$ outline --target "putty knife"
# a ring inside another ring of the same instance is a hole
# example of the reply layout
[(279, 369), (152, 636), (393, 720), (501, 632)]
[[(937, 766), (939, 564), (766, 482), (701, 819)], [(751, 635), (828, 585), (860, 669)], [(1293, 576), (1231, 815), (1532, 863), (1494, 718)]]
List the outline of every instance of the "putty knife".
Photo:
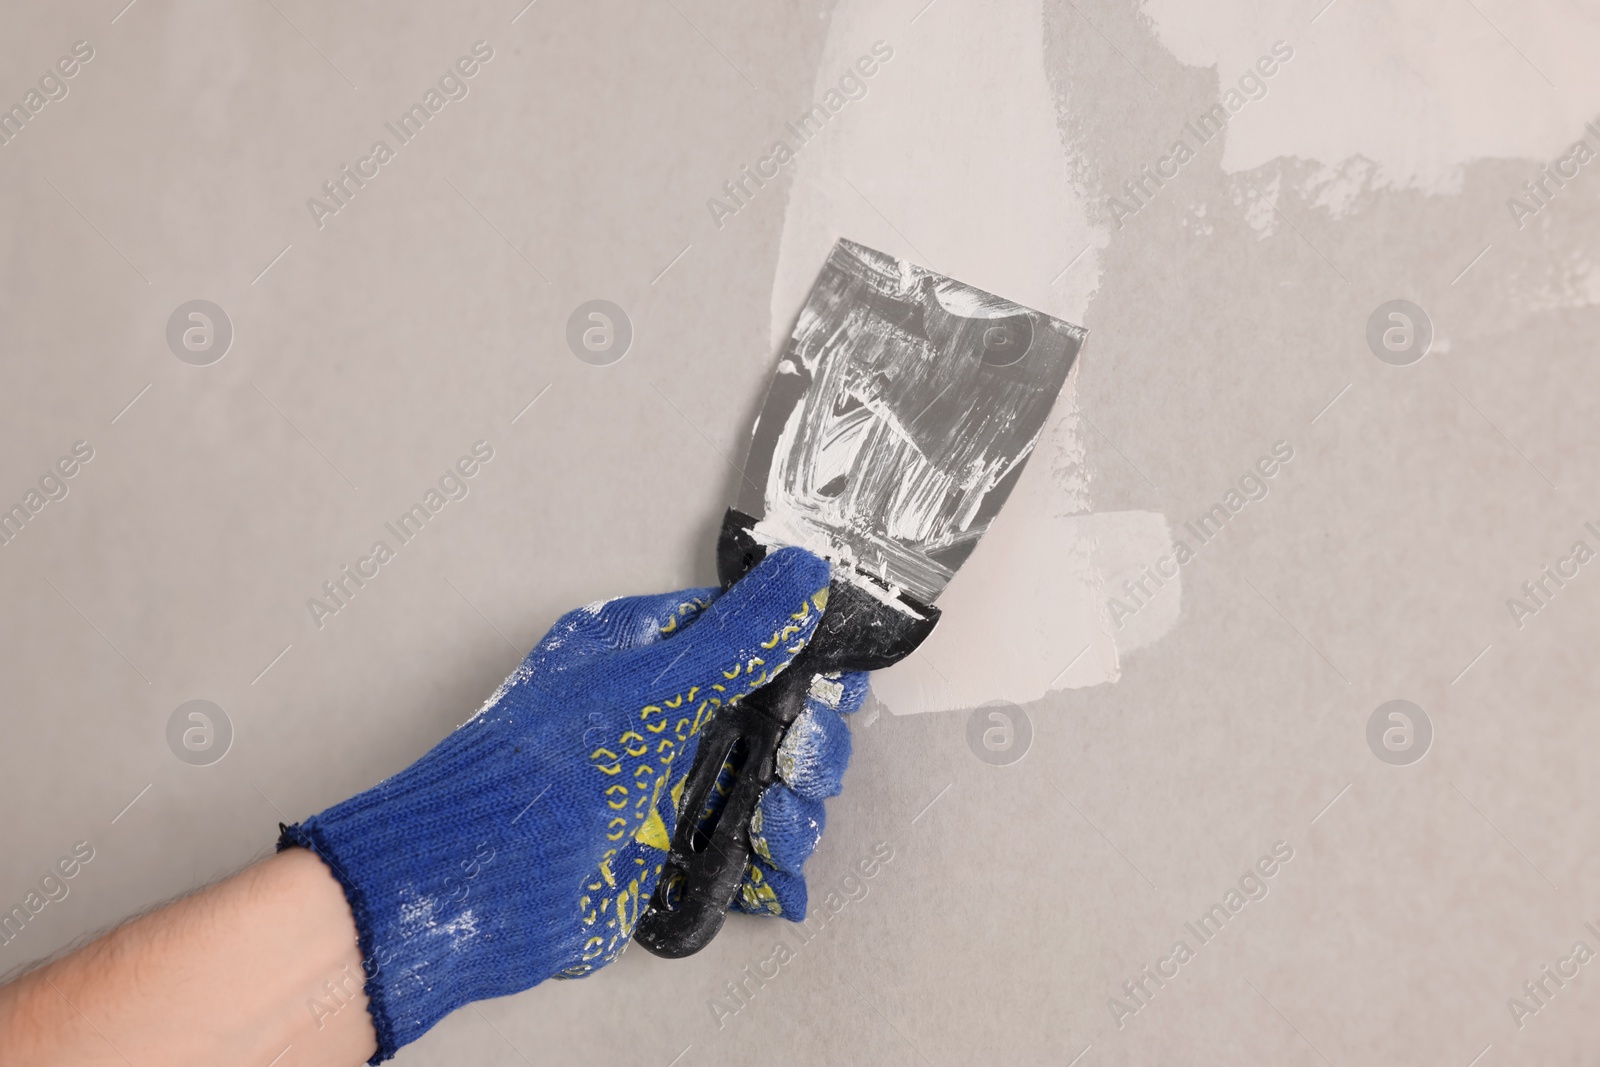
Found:
[[(724, 517), (717, 553), (720, 582), (730, 587), (772, 549), (798, 544), (834, 562), (827, 609), (809, 644), (777, 679), (739, 703), (721, 708), (704, 730), (684, 789), (669, 857), (634, 937), (651, 953), (674, 958), (696, 953), (714, 938), (751, 862), (750, 821), (761, 794), (774, 779), (777, 748), (816, 684), (826, 693), (828, 673), (883, 669), (913, 652), (940, 617), (934, 602), (982, 536), (1012, 490), (1087, 334), (1080, 328), (850, 241), (837, 242), (801, 311), (755, 426), (738, 503)], [(725, 764), (733, 779), (721, 806), (709, 802)]]

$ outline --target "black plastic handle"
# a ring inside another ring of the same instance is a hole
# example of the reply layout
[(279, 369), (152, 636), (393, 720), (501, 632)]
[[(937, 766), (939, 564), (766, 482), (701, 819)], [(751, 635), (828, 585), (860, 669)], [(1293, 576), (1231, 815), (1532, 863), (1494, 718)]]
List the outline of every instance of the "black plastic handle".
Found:
[[(678, 828), (655, 894), (635, 936), (650, 952), (674, 959), (700, 950), (716, 936), (753, 856), (748, 830), (761, 794), (775, 780), (777, 750), (787, 729), (803, 708), (810, 673), (800, 663), (804, 650), (776, 680), (737, 704), (720, 709), (703, 731), (679, 807)], [(717, 779), (730, 762), (736, 769), (729, 793), (713, 816), (701, 817), (712, 804)]]
[[(702, 732), (696, 757), (685, 784), (670, 851), (650, 904), (641, 918), (634, 939), (655, 955), (676, 959), (699, 951), (715, 937), (751, 863), (750, 823), (761, 795), (775, 779), (777, 750), (788, 728), (800, 714), (816, 677), (826, 673), (882, 669), (909, 655), (934, 628), (939, 610), (883, 588), (877, 595), (853, 581), (836, 577), (830, 584), (828, 606), (809, 643), (771, 683), (737, 703), (721, 708)], [(718, 547), (719, 575), (727, 588), (765, 556), (765, 549), (748, 533), (756, 520), (731, 508), (725, 517)], [(720, 807), (711, 803), (718, 778), (729, 764), (733, 769), (731, 785)]]

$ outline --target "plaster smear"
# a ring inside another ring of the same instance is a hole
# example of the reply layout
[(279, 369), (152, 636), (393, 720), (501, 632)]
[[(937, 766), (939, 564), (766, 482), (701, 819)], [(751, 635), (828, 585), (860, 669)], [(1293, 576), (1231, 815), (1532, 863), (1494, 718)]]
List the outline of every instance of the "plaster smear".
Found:
[[(842, 114), (796, 159), (773, 292), (772, 348), (780, 350), (821, 264), (840, 236), (882, 249), (989, 292), (1079, 324), (1098, 283), (1097, 252), (1109, 236), (1088, 222), (1085, 196), (1073, 183), (1043, 59), (1043, 14), (1040, 0), (996, 5), (981, 18), (936, 6), (908, 25), (916, 7), (863, 0), (838, 0), (818, 72), (818, 99), (858, 55), (880, 40), (894, 49), (894, 60), (871, 84), (869, 95)], [(1119, 653), (1156, 639), (1178, 620), (1180, 590), (1118, 632), (1104, 615), (1105, 590), (1143, 559), (1166, 551), (1171, 539), (1164, 516), (1147, 512), (1092, 513), (1073, 384), (1070, 378), (1016, 489), (986, 536), (937, 602), (945, 617), (922, 649), (903, 663), (873, 676), (876, 697), (895, 714), (970, 708), (998, 698), (1024, 704), (1052, 689), (1114, 682), (1120, 675)], [(1092, 334), (1081, 358), (1094, 359)]]
[(1221, 163), (1225, 172), (1251, 171), (1279, 157), (1295, 157), (1327, 164), (1331, 186), (1318, 192), (1336, 214), (1359, 188), (1408, 188), (1436, 194), (1460, 191), (1464, 164), (1484, 158), (1550, 159), (1580, 137), (1600, 98), (1600, 65), (1594, 62), (1592, 45), (1600, 35), (1600, 8), (1588, 0), (1481, 0), (1475, 5), (1449, 0), (1361, 3), (1337, 0), (1318, 16), (1319, 3), (1287, 5), (1278, 0), (1235, 0), (1202, 4), (1182, 0), (1144, 0), (1142, 7), (1162, 45), (1184, 64), (1215, 68), (1225, 84), (1247, 70), (1274, 37), (1289, 41), (1295, 60), (1272, 82), (1270, 95), (1230, 119)]
[[(1251, 180), (1271, 202), (1254, 204), (1247, 219), (1264, 240), (1280, 224), (1271, 207), (1287, 195), (1338, 219), (1371, 209), (1373, 191), (1412, 190), (1435, 196), (1460, 193), (1473, 164), (1496, 160), (1527, 160), (1527, 179), (1570, 152), (1579, 140), (1597, 145), (1591, 125), (1600, 111), (1600, 68), (1592, 58), (1600, 33), (1600, 7), (1587, 0), (1423, 0), (1289, 4), (1264, 0), (1226, 0), (1201, 6), (1176, 0), (1142, 0), (1141, 9), (1160, 44), (1182, 63), (1213, 69), (1224, 86), (1250, 68), (1254, 57), (1275, 37), (1288, 41), (1296, 52), (1265, 98), (1229, 118), (1220, 160), (1226, 173), (1257, 172)], [(1600, 267), (1585, 247), (1573, 244), (1538, 273), (1506, 282), (1506, 294), (1526, 313), (1600, 305)], [(1484, 236), (1498, 244), (1543, 230), (1522, 229), (1507, 199), (1507, 211)], [(1531, 207), (1540, 203), (1509, 183), (1504, 193)], [(1591, 163), (1578, 180), (1593, 181)]]

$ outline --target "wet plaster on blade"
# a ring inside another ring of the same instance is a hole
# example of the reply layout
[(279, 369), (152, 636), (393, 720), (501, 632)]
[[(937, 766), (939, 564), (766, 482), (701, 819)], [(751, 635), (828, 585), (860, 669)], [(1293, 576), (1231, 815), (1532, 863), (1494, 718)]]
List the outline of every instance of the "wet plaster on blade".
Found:
[[(1044, 66), (1043, 11), (1037, 0), (998, 7), (980, 19), (925, 17), (908, 26), (903, 11), (862, 0), (839, 0), (818, 72), (817, 99), (878, 39), (896, 51), (869, 84), (868, 96), (841, 114), (796, 157), (773, 293), (772, 347), (781, 349), (818, 268), (839, 236), (859, 240), (1024, 305), (1081, 324), (1097, 284), (1097, 251), (1109, 237), (1089, 221), (1086, 198), (1074, 182)], [(1166, 517), (1150, 511), (1092, 512), (1080, 425), (1071, 378), (1009, 503), (937, 604), (946, 613), (933, 637), (910, 659), (873, 677), (877, 697), (895, 714), (961, 709), (998, 699), (1024, 703), (1054, 689), (1114, 682), (1120, 675), (1120, 653), (1158, 639), (1177, 622), (1182, 590), (1171, 582), (1160, 604), (1118, 632), (1104, 615), (1105, 595), (1134, 563), (1164, 553), (1171, 542)], [(950, 151), (956, 143), (988, 147), (970, 152)], [(1094, 359), (1092, 334), (1081, 358)]]
[[(985, 533), (1023, 471), (1084, 339), (1082, 328), (1022, 307), (887, 254), (841, 239), (818, 278), (773, 380), (752, 440), (740, 509), (763, 518), (750, 532), (765, 544), (799, 544), (842, 563), (835, 575), (875, 574), (923, 603), (932, 603)], [(992, 345), (997, 335), (1012, 347), (1025, 336), (1026, 358)], [(878, 599), (912, 615), (885, 591)], [(876, 583), (857, 582), (870, 593)]]

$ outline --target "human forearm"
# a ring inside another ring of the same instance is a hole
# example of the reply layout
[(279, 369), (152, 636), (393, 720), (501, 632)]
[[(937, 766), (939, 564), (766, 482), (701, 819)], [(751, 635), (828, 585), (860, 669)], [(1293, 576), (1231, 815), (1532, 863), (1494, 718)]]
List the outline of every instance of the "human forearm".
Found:
[(303, 849), (290, 849), (204, 890), (144, 916), (0, 990), (0, 1062), (37, 1064), (206, 1065), (241, 1063), (266, 1065), (292, 1044), (295, 1064), (349, 1067), (365, 1060), (375, 1048), (354, 924), (342, 891), (321, 860)]
[[(804, 650), (826, 608), (830, 566), (798, 548), (773, 552), (729, 590), (697, 589), (592, 604), (564, 615), (481, 709), (414, 764), (363, 792), (282, 830), (279, 855), (217, 885), (145, 916), (0, 991), (0, 1063), (285, 1067), (354, 1067), (364, 1059), (388, 1059), (463, 1004), (520, 992), (548, 979), (592, 974), (620, 955), (652, 896), (677, 822), (677, 806), (705, 722), (767, 683)], [(804, 729), (784, 751), (790, 777), (763, 795), (762, 869), (752, 866), (751, 910), (798, 917), (806, 911), (801, 865), (821, 833), (821, 798), (834, 794), (850, 742), (843, 718), (865, 695), (865, 679), (838, 679), (829, 706), (808, 702)]]

